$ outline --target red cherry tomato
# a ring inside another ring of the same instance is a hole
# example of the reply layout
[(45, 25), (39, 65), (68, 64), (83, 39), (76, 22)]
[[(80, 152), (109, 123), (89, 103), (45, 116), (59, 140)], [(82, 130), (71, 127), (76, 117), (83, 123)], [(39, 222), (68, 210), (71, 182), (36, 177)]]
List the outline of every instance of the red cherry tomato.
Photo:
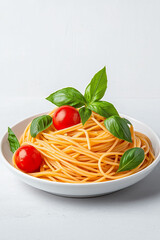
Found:
[(62, 106), (56, 109), (56, 110), (53, 115), (53, 124), (57, 130), (58, 130), (70, 127), (77, 124), (81, 122), (81, 119), (79, 113), (74, 107), (66, 105), (67, 106)]
[(30, 145), (23, 145), (16, 150), (15, 155), (15, 162), (18, 168), (25, 172), (30, 173), (28, 172), (33, 172), (39, 169), (40, 165), (41, 165), (42, 159), (40, 152), (34, 147)]

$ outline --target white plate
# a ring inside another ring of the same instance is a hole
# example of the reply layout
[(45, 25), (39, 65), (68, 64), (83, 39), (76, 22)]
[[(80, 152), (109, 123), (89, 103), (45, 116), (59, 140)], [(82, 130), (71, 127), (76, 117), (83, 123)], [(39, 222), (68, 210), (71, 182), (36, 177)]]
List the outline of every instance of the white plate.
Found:
[[(9, 144), (7, 139), (8, 135), (7, 132), (3, 137), (1, 143), (1, 152), (3, 161), (8, 168), (19, 178), (26, 183), (36, 188), (58, 195), (70, 197), (90, 197), (102, 195), (116, 191), (130, 186), (139, 181), (148, 175), (154, 168), (160, 160), (160, 141), (157, 135), (148, 126), (143, 123), (136, 120), (128, 116), (122, 115), (132, 122), (133, 125), (136, 130), (141, 132), (147, 135), (150, 139), (152, 143), (155, 153), (156, 158), (152, 164), (143, 170), (130, 176), (120, 179), (106, 182), (94, 183), (77, 184), (67, 183), (61, 183), (44, 180), (30, 176), (16, 169), (12, 165), (12, 154), (10, 151)], [(31, 120), (40, 115), (36, 115), (26, 119), (22, 121), (15, 125), (12, 129), (19, 139), (24, 130), (27, 125)]]

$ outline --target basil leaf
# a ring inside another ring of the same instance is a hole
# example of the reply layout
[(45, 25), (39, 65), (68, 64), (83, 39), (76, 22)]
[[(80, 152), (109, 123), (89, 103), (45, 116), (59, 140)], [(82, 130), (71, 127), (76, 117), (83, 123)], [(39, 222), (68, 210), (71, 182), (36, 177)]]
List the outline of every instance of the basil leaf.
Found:
[(83, 126), (85, 123), (90, 117), (92, 113), (93, 112), (89, 109), (85, 107), (81, 107), (83, 108), (79, 109), (79, 112), (81, 119)]
[(19, 142), (17, 138), (11, 129), (11, 128), (8, 127), (8, 139), (10, 147), (11, 152), (13, 152), (14, 153), (20, 146)]
[(127, 140), (125, 141), (132, 142), (130, 129), (129, 128), (125, 120), (122, 118), (118, 116), (112, 116), (108, 118), (104, 121), (104, 123), (106, 128), (111, 134), (120, 139)]
[(84, 105), (85, 104), (85, 100), (83, 96), (79, 91), (74, 88), (70, 87), (66, 87), (68, 88), (64, 88), (53, 93), (49, 96), (46, 99), (54, 104), (59, 107), (65, 105), (69, 105), (75, 107), (80, 107)]
[(35, 118), (32, 122), (30, 128), (30, 133), (33, 138), (35, 138), (38, 133), (41, 132), (46, 129), (50, 126), (52, 125), (52, 117), (48, 115), (42, 115), (42, 116)]
[(132, 125), (132, 124), (128, 119), (124, 118), (123, 118), (126, 122), (128, 125)]
[(121, 158), (118, 170), (116, 171), (119, 172), (135, 169), (133, 168), (135, 168), (144, 160), (145, 154), (143, 149), (142, 148), (134, 147), (136, 148), (132, 148), (126, 151)]
[(113, 105), (113, 104), (110, 103), (105, 101), (99, 101), (97, 102), (93, 102), (92, 104), (88, 105), (88, 108), (93, 111), (106, 118), (110, 117), (111, 116), (116, 115), (120, 116), (119, 115), (116, 109)]
[(103, 97), (107, 87), (107, 80), (106, 69), (104, 66), (104, 68), (99, 71), (99, 72), (95, 74), (88, 86), (86, 87), (84, 96), (87, 102), (88, 103), (92, 103), (99, 100)]

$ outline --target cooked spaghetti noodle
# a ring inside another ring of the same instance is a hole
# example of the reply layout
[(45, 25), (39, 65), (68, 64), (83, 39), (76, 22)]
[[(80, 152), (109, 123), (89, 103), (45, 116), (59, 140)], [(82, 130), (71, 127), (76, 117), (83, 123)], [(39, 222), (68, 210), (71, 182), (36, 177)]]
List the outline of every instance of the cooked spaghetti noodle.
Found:
[[(105, 128), (104, 123), (105, 118), (93, 112), (91, 118), (86, 122), (84, 126), (80, 123), (71, 127), (61, 130), (56, 130), (53, 125), (44, 131), (38, 134), (35, 139), (30, 136), (30, 124), (28, 125), (20, 139), (20, 145), (28, 144), (33, 146), (42, 154), (43, 160), (39, 172), (30, 173), (31, 176), (56, 182), (79, 183), (83, 183), (100, 182), (118, 179), (131, 175), (145, 168), (152, 163), (155, 157), (153, 151), (151, 143), (148, 137), (141, 133), (134, 131), (133, 126), (130, 127), (132, 139), (132, 143), (116, 138)], [(139, 166), (132, 170), (117, 173), (121, 156), (127, 150), (134, 147), (139, 147), (145, 150), (145, 159)], [(13, 162), (15, 167), (17, 168), (14, 159), (14, 154), (13, 156)], [(48, 115), (52, 116), (55, 109)]]

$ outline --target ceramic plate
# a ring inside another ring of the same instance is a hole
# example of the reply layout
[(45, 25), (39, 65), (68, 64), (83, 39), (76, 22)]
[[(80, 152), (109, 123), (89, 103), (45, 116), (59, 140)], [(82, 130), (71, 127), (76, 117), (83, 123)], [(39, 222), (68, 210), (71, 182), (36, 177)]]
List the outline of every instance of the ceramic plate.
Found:
[[(30, 176), (16, 169), (12, 165), (12, 154), (10, 151), (8, 140), (7, 139), (8, 135), (7, 131), (3, 137), (1, 143), (1, 157), (3, 161), (10, 171), (11, 171), (20, 179), (26, 183), (36, 188), (58, 195), (70, 197), (92, 197), (102, 195), (113, 192), (125, 188), (134, 184), (142, 179), (148, 175), (154, 168), (160, 160), (160, 141), (158, 137), (151, 128), (150, 128), (145, 124), (132, 118), (128, 116), (121, 115), (131, 121), (133, 125), (135, 130), (139, 131), (147, 135), (150, 139), (152, 143), (156, 158), (152, 164), (143, 170), (130, 176), (120, 179), (111, 181), (96, 183), (75, 184), (69, 183), (61, 183), (44, 180)], [(11, 128), (19, 139), (25, 128), (31, 120), (40, 115), (36, 115), (28, 118), (20, 122)]]

